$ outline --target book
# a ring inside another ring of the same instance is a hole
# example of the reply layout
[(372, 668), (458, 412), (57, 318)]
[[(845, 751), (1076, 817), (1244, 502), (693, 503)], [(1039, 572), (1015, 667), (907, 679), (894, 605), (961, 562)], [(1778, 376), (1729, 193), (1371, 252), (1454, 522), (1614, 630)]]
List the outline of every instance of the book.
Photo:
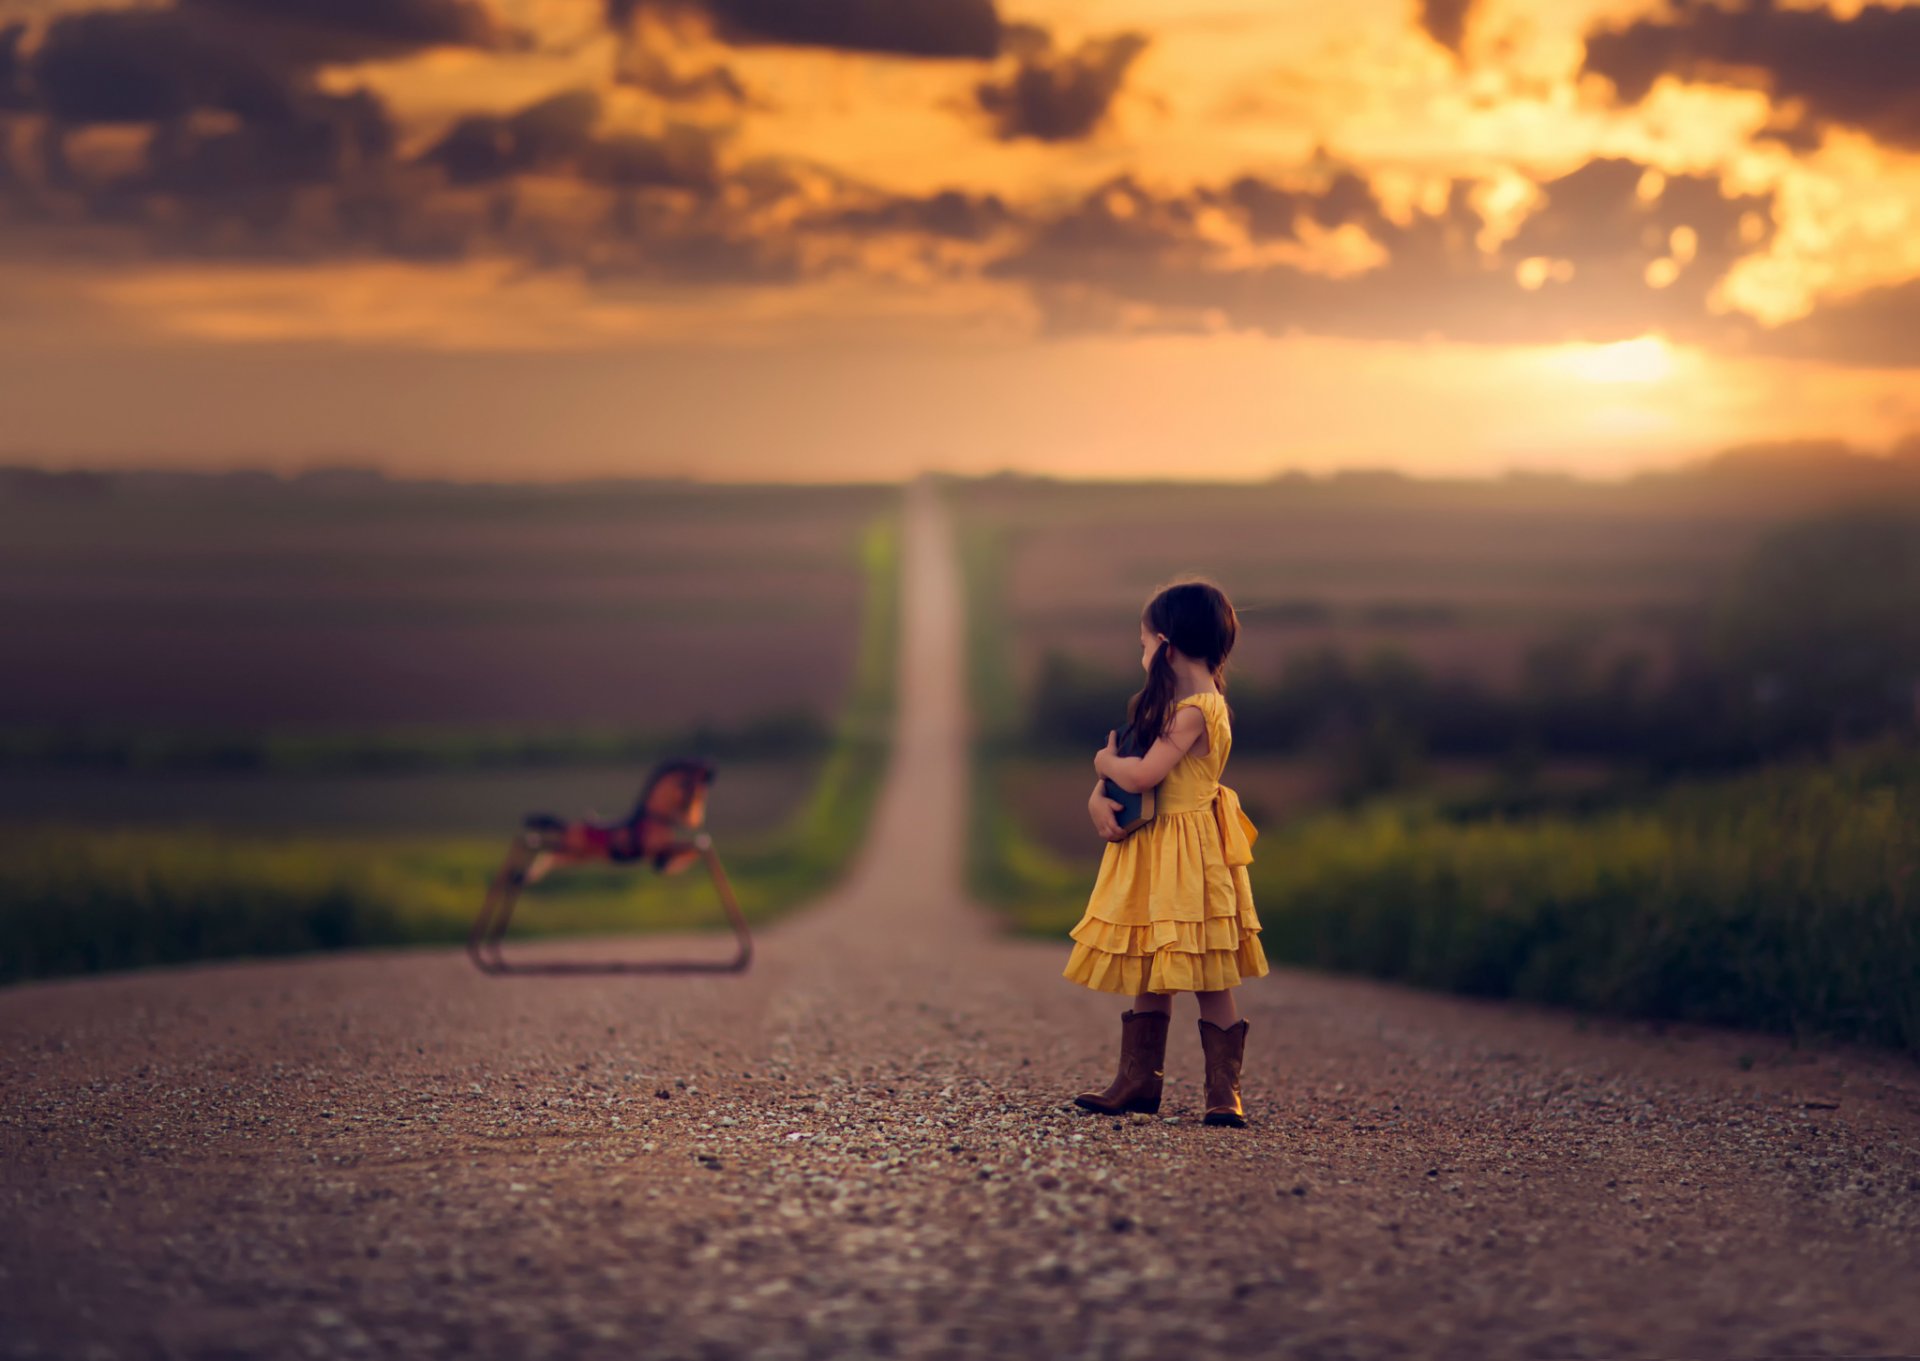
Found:
[[(1138, 792), (1128, 792), (1111, 779), (1103, 777), (1102, 787), (1106, 797), (1119, 803), (1121, 807), (1113, 813), (1123, 835), (1130, 834), (1151, 821), (1155, 815), (1155, 796), (1157, 787)], [(1122, 729), (1115, 747), (1124, 757), (1144, 754), (1132, 737), (1129, 729)]]

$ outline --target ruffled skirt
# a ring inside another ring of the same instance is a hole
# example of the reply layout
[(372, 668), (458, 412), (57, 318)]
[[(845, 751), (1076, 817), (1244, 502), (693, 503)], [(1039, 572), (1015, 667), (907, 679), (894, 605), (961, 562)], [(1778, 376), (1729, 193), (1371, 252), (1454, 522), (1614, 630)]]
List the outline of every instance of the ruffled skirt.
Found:
[(1062, 976), (1091, 989), (1125, 995), (1222, 990), (1268, 972), (1246, 866), (1226, 864), (1218, 822), (1210, 809), (1162, 815), (1127, 839), (1108, 845), (1085, 914), (1070, 934), (1075, 944)]

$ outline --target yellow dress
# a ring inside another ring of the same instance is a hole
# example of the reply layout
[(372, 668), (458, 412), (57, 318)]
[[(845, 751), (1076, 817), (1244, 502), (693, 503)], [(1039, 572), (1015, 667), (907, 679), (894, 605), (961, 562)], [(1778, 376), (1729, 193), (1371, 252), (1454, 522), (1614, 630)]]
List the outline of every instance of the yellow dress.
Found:
[(1063, 977), (1096, 990), (1129, 995), (1225, 989), (1268, 972), (1247, 870), (1257, 832), (1242, 810), (1236, 793), (1218, 782), (1230, 751), (1231, 733), (1224, 696), (1204, 692), (1179, 701), (1175, 708), (1197, 706), (1206, 722), (1209, 750), (1204, 756), (1190, 750), (1169, 772), (1156, 792), (1156, 817), (1120, 842), (1108, 843), (1085, 914), (1070, 934), (1075, 943)]

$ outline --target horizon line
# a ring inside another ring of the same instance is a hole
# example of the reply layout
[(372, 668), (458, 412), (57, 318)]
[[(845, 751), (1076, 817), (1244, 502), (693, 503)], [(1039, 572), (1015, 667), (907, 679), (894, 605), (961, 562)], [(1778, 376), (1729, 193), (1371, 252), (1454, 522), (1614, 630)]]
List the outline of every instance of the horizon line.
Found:
[(241, 463), (210, 467), (157, 464), (110, 464), (50, 466), (21, 453), (0, 454), (0, 480), (45, 479), (50, 481), (142, 478), (269, 483), (284, 487), (329, 483), (418, 487), (525, 488), (609, 485), (713, 487), (904, 487), (922, 479), (957, 482), (1022, 481), (1100, 486), (1179, 485), (1262, 486), (1278, 483), (1334, 483), (1365, 480), (1436, 485), (1544, 482), (1598, 486), (1617, 486), (1707, 471), (1732, 463), (1751, 466), (1824, 463), (1855, 466), (1920, 461), (1920, 431), (1914, 431), (1878, 451), (1836, 438), (1796, 438), (1729, 445), (1710, 453), (1682, 456), (1666, 464), (1644, 465), (1614, 474), (1517, 464), (1496, 471), (1448, 473), (1411, 471), (1379, 462), (1358, 462), (1325, 468), (1278, 467), (1260, 477), (1116, 476), (1008, 467), (980, 473), (929, 468), (895, 478), (811, 478), (704, 475), (686, 472), (585, 473), (554, 477), (511, 477), (397, 472), (374, 463), (344, 461), (311, 463), (294, 467)]

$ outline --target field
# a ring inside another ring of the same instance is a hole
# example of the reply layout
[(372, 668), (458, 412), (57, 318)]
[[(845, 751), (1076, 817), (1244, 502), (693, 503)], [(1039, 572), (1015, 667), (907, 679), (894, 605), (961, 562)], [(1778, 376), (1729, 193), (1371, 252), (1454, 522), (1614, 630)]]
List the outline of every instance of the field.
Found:
[(862, 577), (855, 549), (861, 527), (892, 504), (890, 489), (711, 488), (665, 484), (523, 488), (391, 485), (340, 487), (129, 479), (98, 500), (0, 498), (0, 630), (13, 660), (0, 695), (0, 726), (168, 729), (616, 726), (661, 731), (732, 725), (770, 713), (833, 713), (846, 694), (855, 655)]
[[(356, 488), (353, 493), (167, 484), (158, 500), (7, 508), (14, 564), (0, 618), (36, 661), (26, 686), (6, 691), (0, 760), (0, 979), (228, 955), (461, 939), (508, 836), (528, 811), (613, 817), (629, 808), (644, 771), (663, 754), (692, 751), (719, 759), (710, 821), (748, 915), (761, 921), (824, 890), (858, 842), (884, 763), (896, 634), (897, 492), (868, 489), (568, 489)], [(516, 924), (531, 932), (624, 930), (718, 925), (706, 883), (619, 870), (561, 875), (531, 894)]]
[(1106, 666), (1134, 664), (1132, 619), (1156, 584), (1182, 572), (1203, 571), (1225, 587), (1246, 625), (1233, 664), (1241, 674), (1270, 675), (1291, 655), (1326, 644), (1360, 655), (1390, 644), (1434, 670), (1512, 683), (1528, 647), (1559, 632), (1577, 631), (1611, 653), (1643, 650), (1656, 665), (1664, 658), (1666, 624), (1687, 614), (1774, 517), (1763, 511), (1653, 499), (1644, 489), (1573, 484), (1457, 485), (1347, 478), (1312, 484), (1286, 480), (1250, 486), (979, 483), (960, 493), (970, 514), (999, 530), (1004, 544), (1006, 617), (1017, 678), (1026, 685), (1049, 648)]
[[(1827, 761), (1794, 760), (1742, 775), (1664, 780), (1633, 761), (1563, 759), (1526, 751), (1485, 759), (1417, 758), (1388, 789), (1356, 797), (1332, 745), (1277, 751), (1244, 724), (1227, 775), (1262, 832), (1252, 873), (1271, 958), (1495, 996), (1871, 1040), (1920, 1052), (1920, 1021), (1904, 979), (1920, 968), (1920, 903), (1915, 902), (1920, 755), (1903, 736)], [(1019, 929), (1062, 939), (1083, 910), (1102, 847), (1086, 822), (1091, 755), (1104, 731), (1060, 734), (1035, 723), (1049, 653), (1111, 680), (1113, 727), (1140, 678), (1134, 620), (1154, 582), (1199, 569), (1225, 585), (1242, 617), (1227, 695), (1257, 693), (1302, 652), (1328, 645), (1352, 655), (1391, 645), (1433, 676), (1464, 675), (1495, 696), (1523, 684), (1524, 659), (1554, 638), (1583, 637), (1600, 656), (1638, 651), (1661, 665), (1711, 620), (1714, 598), (1773, 527), (1820, 506), (1800, 487), (1651, 479), (1619, 486), (1282, 482), (1262, 487), (1084, 487), (1001, 479), (955, 487), (969, 590), (970, 682), (978, 724), (970, 860), (972, 890)]]

